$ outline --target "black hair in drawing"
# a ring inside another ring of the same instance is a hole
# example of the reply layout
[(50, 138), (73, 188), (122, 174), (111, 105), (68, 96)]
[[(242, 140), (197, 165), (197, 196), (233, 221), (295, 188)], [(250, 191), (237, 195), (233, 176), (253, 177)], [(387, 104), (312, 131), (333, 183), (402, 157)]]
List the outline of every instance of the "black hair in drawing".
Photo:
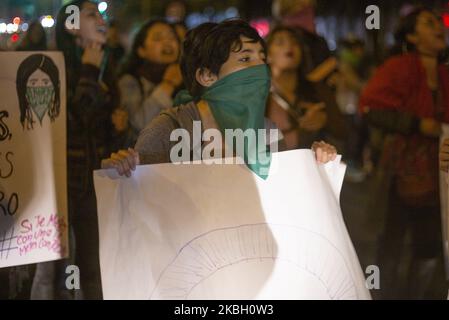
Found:
[(27, 83), (30, 77), (35, 71), (39, 69), (48, 75), (53, 86), (54, 90), (54, 98), (49, 103), (47, 113), (51, 121), (54, 121), (59, 114), (60, 110), (60, 89), (59, 70), (51, 58), (42, 54), (33, 54), (24, 59), (17, 70), (16, 85), (20, 110), (20, 120), (23, 127), (32, 130), (34, 122), (32, 109), (26, 95), (27, 91)]

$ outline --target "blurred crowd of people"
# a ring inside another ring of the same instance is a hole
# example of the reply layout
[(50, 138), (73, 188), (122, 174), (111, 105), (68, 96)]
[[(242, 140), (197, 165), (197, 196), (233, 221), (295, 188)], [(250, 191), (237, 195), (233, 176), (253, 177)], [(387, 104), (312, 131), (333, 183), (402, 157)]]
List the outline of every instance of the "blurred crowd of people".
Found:
[[(419, 7), (400, 19), (395, 36), (396, 44), (391, 53), (379, 66), (375, 64), (366, 51), (364, 41), (351, 35), (342, 40), (336, 53), (330, 52), (324, 38), (315, 32), (313, 1), (275, 1), (274, 23), (266, 41), (266, 61), (271, 69), (272, 85), (265, 114), (282, 132), (287, 149), (310, 148), (313, 141), (326, 140), (337, 146), (348, 166), (347, 179), (354, 184), (375, 176), (377, 192), (372, 195), (387, 198), (387, 212), (379, 248), (379, 265), (381, 272), (381, 298), (445, 298), (447, 294), (440, 206), (438, 155), (439, 139), (444, 123), (449, 123), (449, 71), (446, 61), (447, 48), (444, 28), (440, 17), (431, 10)], [(77, 264), (82, 272), (82, 295), (75, 298), (102, 298), (98, 251), (98, 227), (92, 171), (100, 168), (101, 160), (120, 150), (134, 147), (140, 131), (162, 111), (173, 107), (176, 94), (186, 86), (179, 63), (182, 45), (188, 31), (183, 21), (185, 11), (184, 1), (173, 1), (167, 8), (167, 17), (145, 21), (134, 36), (131, 47), (127, 50), (120, 42), (118, 22), (106, 23), (93, 1), (76, 0), (71, 2), (81, 8), (80, 29), (68, 30), (64, 23), (68, 16), (63, 6), (57, 18), (56, 33), (57, 47), (65, 56), (67, 83), (67, 147), (69, 220), (72, 227), (71, 256), (68, 261), (44, 263), (28, 267), (10, 268), (8, 296), (14, 298), (74, 298), (64, 287), (65, 264)], [(46, 35), (39, 22), (30, 24), (28, 32), (17, 51), (46, 51)], [(29, 268), (30, 278), (19, 277), (20, 268)], [(411, 256), (403, 257), (406, 246)]]

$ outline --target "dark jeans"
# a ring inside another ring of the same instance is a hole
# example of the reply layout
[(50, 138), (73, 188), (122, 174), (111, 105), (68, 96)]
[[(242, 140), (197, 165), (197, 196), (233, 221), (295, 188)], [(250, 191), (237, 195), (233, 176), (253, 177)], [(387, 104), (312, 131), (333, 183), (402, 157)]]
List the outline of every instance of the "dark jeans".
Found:
[(17, 300), (29, 300), (30, 296), (31, 288), (33, 280), (33, 276), (36, 268), (36, 264), (26, 265), (2, 268), (0, 270), (0, 300), (14, 299)]
[(345, 159), (351, 162), (356, 166), (361, 167), (363, 164), (363, 152), (364, 148), (368, 141), (369, 134), (368, 133), (368, 129), (362, 117), (358, 115), (346, 115), (345, 119), (349, 133), (345, 143), (344, 149)]
[(447, 299), (447, 285), (445, 277), (443, 251), (442, 244), (441, 215), (439, 206), (410, 207), (401, 202), (395, 192), (391, 193), (384, 232), (380, 243), (379, 262), (381, 285), (381, 299)]
[(75, 254), (74, 258), (75, 264), (79, 267), (81, 287), (84, 299), (102, 299), (102, 291), (99, 258), (99, 235), (97, 215), (95, 193), (93, 187), (89, 192), (81, 192), (74, 189), (69, 189), (69, 212), (70, 222), (73, 228), (75, 236), (75, 253), (72, 252), (71, 255)]

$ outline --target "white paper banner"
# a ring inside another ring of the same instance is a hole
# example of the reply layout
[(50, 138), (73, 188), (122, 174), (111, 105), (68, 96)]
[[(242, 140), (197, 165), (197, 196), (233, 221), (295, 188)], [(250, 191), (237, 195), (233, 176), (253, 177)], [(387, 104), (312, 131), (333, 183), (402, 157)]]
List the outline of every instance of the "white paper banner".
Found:
[(68, 252), (67, 241), (66, 156), (66, 99), (64, 58), (60, 52), (8, 52), (0, 54), (0, 193), (0, 267), (10, 266), (54, 260), (67, 256)]
[(324, 165), (318, 165), (311, 150), (296, 150), (273, 154), (271, 173), (266, 181), (259, 178), (243, 165), (166, 164), (139, 166), (131, 178), (109, 178), (113, 171), (95, 171), (95, 179), (100, 231), (100, 258), (104, 298), (109, 299), (370, 299), (359, 263), (345, 226), (339, 206), (339, 196), (345, 170), (339, 160)]

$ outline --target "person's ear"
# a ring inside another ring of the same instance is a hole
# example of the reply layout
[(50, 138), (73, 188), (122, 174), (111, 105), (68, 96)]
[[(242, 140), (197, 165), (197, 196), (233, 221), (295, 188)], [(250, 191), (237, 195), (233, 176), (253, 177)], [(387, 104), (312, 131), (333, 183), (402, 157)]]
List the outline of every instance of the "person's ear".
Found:
[(211, 72), (209, 69), (205, 68), (200, 69), (199, 67), (196, 72), (195, 77), (197, 81), (201, 86), (205, 87), (209, 87), (218, 80), (218, 76)]
[(406, 37), (407, 42), (409, 42), (414, 45), (416, 45), (418, 41), (418, 38), (416, 34), (414, 33), (412, 34), (407, 34)]

